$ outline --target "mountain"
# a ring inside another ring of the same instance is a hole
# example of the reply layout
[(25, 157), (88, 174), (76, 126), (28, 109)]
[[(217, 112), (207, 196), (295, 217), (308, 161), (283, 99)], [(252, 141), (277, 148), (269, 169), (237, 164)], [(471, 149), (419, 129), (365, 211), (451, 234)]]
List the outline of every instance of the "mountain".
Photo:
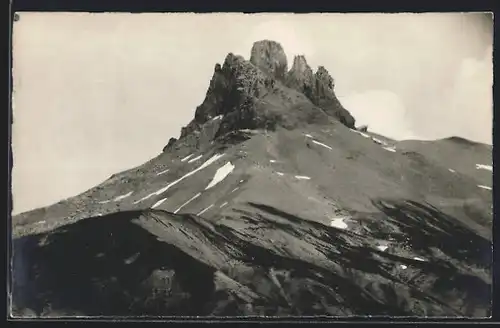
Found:
[(49, 206), (12, 217), (13, 247), (12, 312), (17, 316), (152, 316), (305, 316), (446, 316), (489, 317), (491, 304), (492, 147), (456, 137), (432, 141), (396, 141), (355, 127), (355, 120), (335, 96), (333, 79), (323, 66), (314, 73), (303, 56), (296, 56), (290, 71), (283, 48), (277, 42), (265, 40), (254, 43), (249, 60), (231, 53), (215, 69), (203, 103), (196, 108), (193, 120), (182, 128), (179, 139), (171, 138), (158, 156), (140, 166), (114, 175), (91, 190)]

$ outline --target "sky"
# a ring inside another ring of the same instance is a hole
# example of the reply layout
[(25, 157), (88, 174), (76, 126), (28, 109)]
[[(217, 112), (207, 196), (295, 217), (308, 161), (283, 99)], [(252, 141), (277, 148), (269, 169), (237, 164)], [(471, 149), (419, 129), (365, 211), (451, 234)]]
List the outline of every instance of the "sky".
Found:
[(195, 109), (203, 101), (216, 63), (222, 63), (229, 51), (249, 59), (253, 41), (269, 39), (281, 42), (291, 67), (294, 55), (304, 55), (314, 71), (320, 65), (325, 66), (335, 80), (335, 91), (341, 102), (353, 115), (359, 124), (367, 124), (371, 131), (396, 139), (436, 139), (453, 135), (488, 144), (492, 144), (492, 60), (493, 18), (490, 14), (474, 13), (381, 14), (283, 14), (39, 13), (22, 12), (13, 29), (13, 124), (12, 128), (13, 170), (12, 174), (13, 214), (48, 205), (78, 194), (107, 179), (110, 175), (141, 164), (158, 155), (171, 137), (178, 137), (181, 128), (193, 118)]

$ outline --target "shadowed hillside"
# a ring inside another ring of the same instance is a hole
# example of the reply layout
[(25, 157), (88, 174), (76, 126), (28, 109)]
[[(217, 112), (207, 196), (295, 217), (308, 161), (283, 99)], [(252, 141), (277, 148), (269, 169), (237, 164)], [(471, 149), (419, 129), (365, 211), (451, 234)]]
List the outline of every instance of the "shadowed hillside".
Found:
[[(385, 216), (375, 213), (359, 214), (370, 234), (349, 232), (309, 221), (268, 205), (249, 204), (257, 213), (242, 212), (234, 217), (209, 220), (190, 215), (176, 216), (163, 211), (124, 212), (84, 220), (55, 230), (50, 233), (24, 237), (15, 241), (14, 270), (25, 274), (16, 276), (13, 293), (19, 307), (28, 307), (40, 316), (51, 310), (68, 315), (75, 313), (91, 315), (274, 315), (278, 314), (295, 315), (463, 315), (467, 316), (488, 315), (491, 285), (488, 281), (491, 268), (490, 243), (435, 208), (409, 201), (394, 203), (380, 200), (375, 202)], [(377, 240), (393, 240), (389, 251), (383, 252), (375, 248)], [(419, 261), (407, 256), (408, 249), (428, 260)], [(409, 269), (401, 270), (403, 264)]]

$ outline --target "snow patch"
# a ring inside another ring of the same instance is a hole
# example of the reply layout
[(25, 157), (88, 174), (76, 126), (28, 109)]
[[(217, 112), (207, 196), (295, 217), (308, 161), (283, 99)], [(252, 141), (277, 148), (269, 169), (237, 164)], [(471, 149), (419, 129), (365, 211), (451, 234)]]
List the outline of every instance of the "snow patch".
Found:
[(344, 222), (344, 218), (334, 218), (336, 219), (332, 219), (330, 223), (330, 226), (333, 227), (340, 229), (344, 229), (348, 228), (348, 225)]
[(197, 214), (198, 216), (204, 213), (208, 210), (214, 206), (214, 204), (211, 204), (211, 205), (207, 207), (201, 211)]
[(175, 214), (181, 209), (192, 201), (197, 198), (202, 194), (200, 193), (197, 194), (183, 204), (177, 209), (174, 211), (174, 215)]
[(203, 155), (200, 155), (194, 158), (189, 160), (188, 163), (191, 163), (196, 161), (200, 159)]
[(456, 171), (450, 168), (448, 170), (450, 171), (448, 172), (455, 173)]
[(139, 257), (140, 253), (138, 252), (136, 253), (130, 257), (125, 260), (125, 264), (129, 265), (130, 264), (131, 264)]
[(363, 132), (352, 129), (350, 129), (351, 131), (359, 134), (366, 138), (371, 138), (368, 134), (364, 133)]
[(477, 164), (476, 165), (476, 169), (480, 169), (487, 170), (492, 172), (493, 169), (491, 165)]
[(238, 190), (240, 188), (238, 187), (234, 188), (231, 192), (232, 193)]
[(366, 138), (370, 138), (370, 136), (368, 134), (361, 132), (358, 131), (359, 134)]
[(415, 257), (412, 259), (419, 261), (427, 261), (424, 259), (419, 257)]
[(484, 189), (488, 190), (492, 190), (492, 188), (487, 186), (482, 185), (478, 185), (478, 187)]
[(400, 268), (404, 270), (408, 268), (406, 265), (400, 265)]
[(197, 169), (191, 172), (196, 172), (210, 165), (216, 161), (220, 158), (224, 156), (224, 154), (216, 154), (206, 161)]
[(320, 203), (320, 201), (313, 197), (309, 196), (308, 195), (308, 200), (310, 200)]
[(315, 140), (311, 141), (316, 144), (324, 147), (330, 149), (328, 150), (332, 150), (333, 149), (329, 146), (323, 143), (319, 142)]
[(118, 196), (113, 200), (115, 201), (119, 201), (130, 196), (133, 192), (131, 191), (126, 194)]
[(166, 198), (164, 198), (158, 201), (153, 205), (152, 206), (151, 208), (155, 208), (159, 206), (168, 199)]
[(157, 192), (152, 192), (154, 193), (151, 193), (144, 197), (134, 202), (133, 204), (136, 204), (145, 200), (157, 194), (155, 193)]
[(101, 204), (105, 204), (111, 202), (111, 200), (106, 200), (104, 201), (100, 201), (99, 203)]
[(294, 177), (300, 180), (310, 180), (311, 178), (307, 176), (303, 176), (297, 175)]
[(221, 205), (220, 206), (219, 208), (221, 208), (227, 205), (228, 203), (229, 202), (225, 202)]
[(226, 164), (217, 170), (212, 180), (205, 189), (206, 190), (213, 187), (224, 179), (233, 171), (235, 167), (231, 162), (227, 162)]
[(244, 180), (240, 180), (240, 183), (244, 182)]
[(223, 116), (224, 115), (220, 115), (213, 117), (211, 120), (213, 121), (221, 119)]
[(387, 145), (388, 144), (383, 141), (377, 138), (372, 138), (373, 141), (378, 144), (382, 145), (387, 146)]
[(207, 167), (216, 161), (220, 158), (224, 156), (224, 154), (216, 154), (202, 164), (202, 165), (195, 169), (189, 172), (183, 176), (164, 187), (155, 192), (154, 194), (158, 195), (164, 192), (170, 188), (183, 180), (188, 177)]
[(274, 160), (270, 160), (271, 163), (276, 163), (278, 161)]
[(309, 134), (305, 134), (303, 135), (309, 138), (313, 138), (313, 136)]
[(188, 155), (182, 159), (181, 158), (181, 162), (183, 162), (187, 160), (194, 155), (192, 154), (190, 154)]
[(378, 248), (376, 249), (378, 249), (383, 252), (384, 251), (389, 247), (385, 245), (380, 245), (376, 247)]
[(384, 149), (391, 152), (396, 152), (396, 151), (395, 147), (383, 147), (383, 149)]
[(276, 172), (278, 175), (282, 176), (285, 174), (281, 172)]
[(169, 169), (166, 169), (156, 174), (158, 176), (163, 174), (169, 171)]

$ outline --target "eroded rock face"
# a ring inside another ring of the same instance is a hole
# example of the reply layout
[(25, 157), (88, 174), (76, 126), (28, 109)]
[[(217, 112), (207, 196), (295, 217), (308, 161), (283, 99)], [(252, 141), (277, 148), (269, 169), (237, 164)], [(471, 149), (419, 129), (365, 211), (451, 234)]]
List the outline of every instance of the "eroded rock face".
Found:
[[(323, 92), (328, 93), (328, 92), (333, 90), (334, 86), (334, 80), (324, 66), (319, 66), (317, 71), (315, 74), (316, 79), (320, 85), (320, 86), (318, 86), (318, 92)], [(319, 88), (321, 86), (323, 88)]]
[(177, 139), (172, 137), (171, 139), (170, 137), (168, 144), (164, 147), (163, 152), (164, 152), (172, 148), (176, 142), (177, 140)]
[(317, 71), (314, 75), (304, 56), (295, 56), (292, 68), (288, 73), (286, 79), (286, 85), (302, 93), (308, 97), (313, 104), (323, 109), (328, 114), (336, 118), (343, 124), (354, 129), (355, 121), (351, 114), (343, 107), (337, 98), (334, 91), (334, 80), (324, 66), (319, 66)]
[[(329, 116), (349, 127), (354, 127), (354, 119), (338, 100), (333, 92), (333, 79), (324, 67), (320, 67), (314, 75), (304, 56), (296, 56), (291, 70), (287, 74), (287, 59), (283, 49), (279, 43), (267, 40), (254, 42), (249, 62), (241, 56), (230, 53), (226, 56), (223, 65), (216, 64), (204, 101), (196, 110), (194, 119), (181, 130), (180, 140), (198, 146), (215, 139), (226, 133), (243, 129), (265, 129), (272, 130), (279, 126), (292, 129), (304, 123), (323, 124), (330, 122)], [(215, 128), (205, 129), (204, 124), (220, 116), (220, 124)]]
[(282, 47), (278, 42), (267, 40), (263, 40), (261, 41), (255, 42), (252, 48), (250, 62), (257, 67), (266, 73), (267, 73), (279, 80), (284, 80), (285, 75), (288, 69), (287, 66), (287, 58), (285, 53)]
[(228, 132), (243, 129), (274, 129), (279, 123), (283, 115), (293, 116), (292, 104), (301, 103), (309, 103), (308, 98), (291, 90), (278, 82), (276, 78), (260, 69), (242, 57), (230, 53), (226, 57), (222, 66), (217, 64), (203, 103), (197, 107), (194, 119), (186, 126), (182, 128), (180, 139), (191, 138), (196, 138), (194, 132), (205, 130), (203, 126), (218, 116), (220, 123), (217, 129), (211, 129), (209, 133), (204, 133), (204, 140), (210, 140), (208, 134), (212, 134), (212, 140)]
[(312, 102), (316, 105), (325, 110), (329, 114), (336, 117), (340, 122), (350, 128), (355, 128), (355, 119), (342, 105), (334, 93), (334, 80), (326, 69), (322, 66), (320, 66), (315, 74), (315, 85)]
[(259, 122), (256, 118), (260, 114), (256, 108), (257, 99), (263, 98), (265, 93), (272, 92), (275, 85), (274, 78), (266, 74), (240, 56), (230, 53), (226, 58), (222, 67), (218, 71), (217, 67), (205, 100), (201, 106), (197, 109), (197, 116), (202, 119), (197, 123), (204, 123), (208, 117), (214, 117), (222, 115), (220, 127), (214, 137), (233, 130), (248, 128), (253, 129), (258, 128)]
[(312, 99), (312, 94), (314, 87), (315, 82), (314, 79), (314, 75), (312, 70), (308, 64), (304, 56), (295, 56), (293, 64), (291, 69), (288, 73), (286, 79), (286, 85), (305, 94), (308, 98)]

